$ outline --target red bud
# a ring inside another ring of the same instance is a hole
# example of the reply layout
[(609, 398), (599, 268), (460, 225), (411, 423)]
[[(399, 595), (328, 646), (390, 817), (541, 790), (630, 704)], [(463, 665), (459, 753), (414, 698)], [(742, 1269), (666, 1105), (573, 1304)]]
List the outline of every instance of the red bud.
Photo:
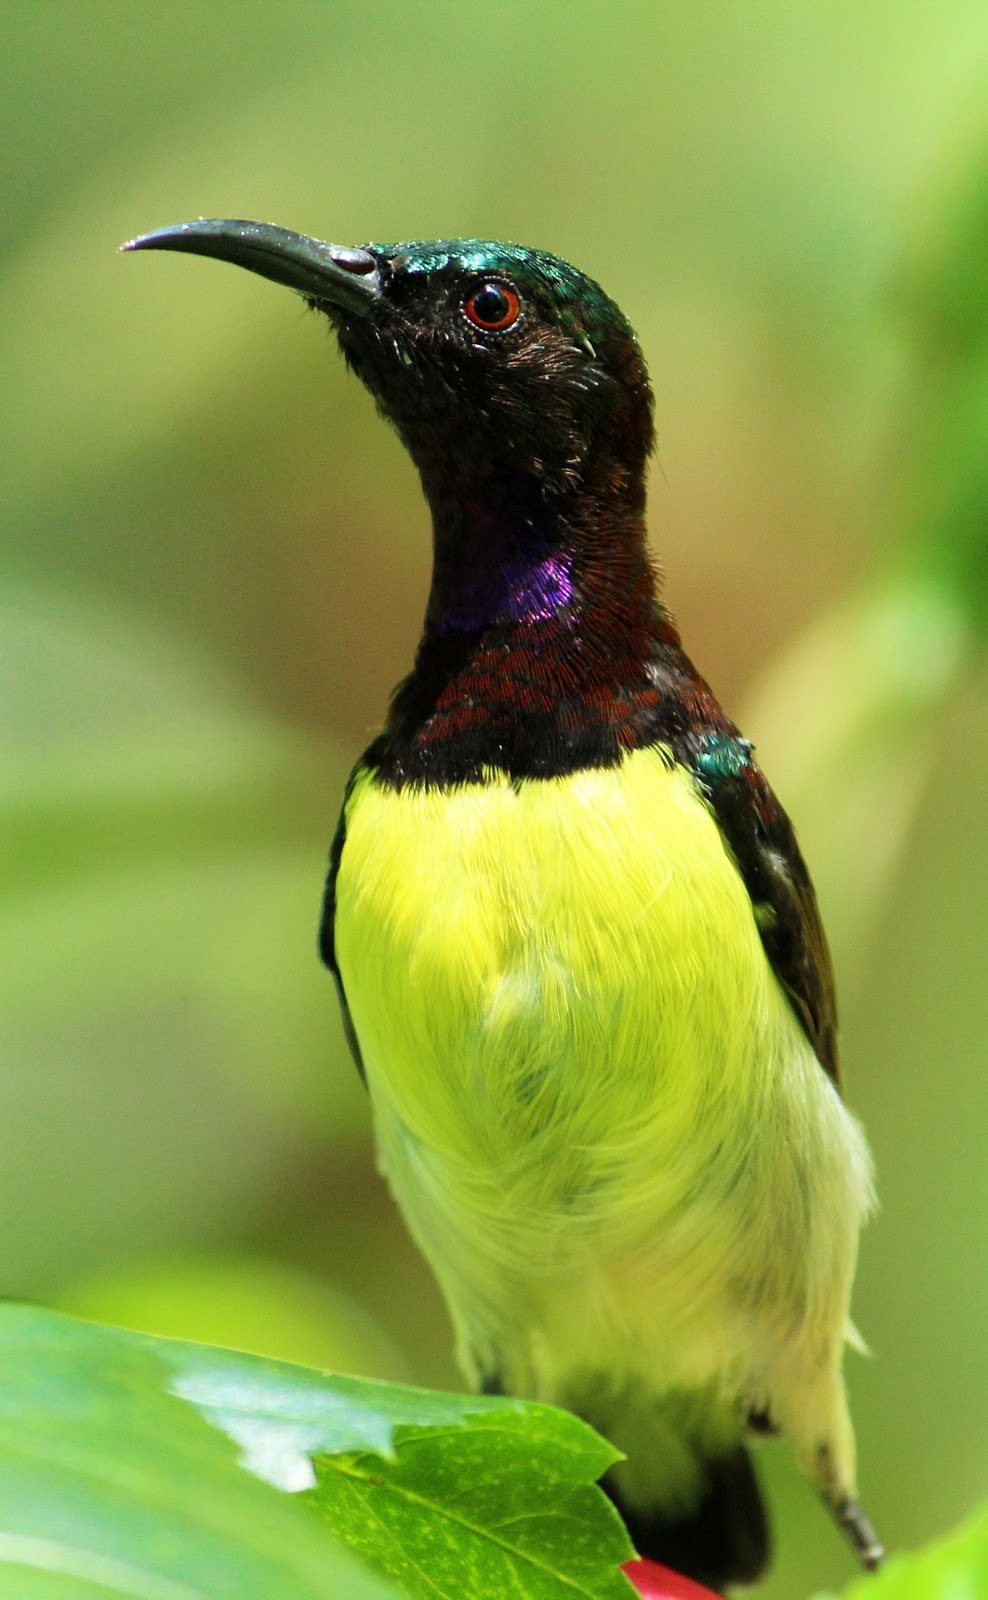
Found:
[(713, 1591), (693, 1580), (647, 1559), (635, 1559), (624, 1564), (623, 1569), (643, 1600), (722, 1600)]

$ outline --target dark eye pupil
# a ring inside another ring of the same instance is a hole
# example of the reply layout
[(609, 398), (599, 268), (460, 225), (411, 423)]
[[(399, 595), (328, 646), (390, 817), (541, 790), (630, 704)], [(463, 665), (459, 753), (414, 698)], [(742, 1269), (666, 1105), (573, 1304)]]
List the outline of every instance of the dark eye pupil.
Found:
[(510, 302), (502, 287), (496, 283), (488, 283), (478, 290), (473, 298), (473, 309), (478, 320), (492, 324), (500, 322), (508, 316), (510, 309)]

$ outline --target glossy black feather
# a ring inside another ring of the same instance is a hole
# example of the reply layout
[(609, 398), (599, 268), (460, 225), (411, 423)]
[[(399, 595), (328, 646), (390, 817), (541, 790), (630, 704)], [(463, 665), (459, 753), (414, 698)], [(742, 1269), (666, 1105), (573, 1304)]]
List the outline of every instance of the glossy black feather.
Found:
[(346, 807), (355, 779), (362, 767), (360, 763), (349, 779), (335, 833), (331, 844), (319, 931), (319, 952), (322, 960), (333, 976), (339, 1001), (344, 1034), (361, 1079), (366, 1085), (366, 1075), (359, 1044), (346, 998), (336, 956), (335, 943), (336, 885), (346, 834)]

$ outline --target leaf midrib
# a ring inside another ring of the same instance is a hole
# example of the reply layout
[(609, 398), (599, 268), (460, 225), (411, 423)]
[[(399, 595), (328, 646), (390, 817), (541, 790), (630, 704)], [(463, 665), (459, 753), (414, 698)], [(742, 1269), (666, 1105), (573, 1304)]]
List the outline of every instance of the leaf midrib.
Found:
[[(357, 1480), (370, 1490), (383, 1489), (402, 1498), (433, 1515), (437, 1515), (497, 1547), (514, 1560), (527, 1563), (535, 1570), (555, 1580), (587, 1600), (595, 1600), (594, 1590), (541, 1561), (537, 1557), (510, 1544), (489, 1529), (477, 1525), (447, 1506), (439, 1504), (392, 1480), (358, 1470), (355, 1463), (343, 1461), (335, 1456), (321, 1457), (321, 1463), (332, 1468), (343, 1476)], [(388, 1528), (391, 1538), (395, 1537), (394, 1531)], [(376, 1516), (373, 1506), (367, 1508)]]

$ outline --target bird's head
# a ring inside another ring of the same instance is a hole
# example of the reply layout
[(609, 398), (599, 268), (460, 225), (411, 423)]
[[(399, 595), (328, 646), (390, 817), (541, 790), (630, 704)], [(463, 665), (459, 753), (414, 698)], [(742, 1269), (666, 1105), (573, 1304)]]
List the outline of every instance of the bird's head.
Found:
[(530, 476), (549, 494), (566, 498), (584, 488), (639, 505), (643, 497), (643, 467), (652, 442), (652, 399), (645, 364), (633, 330), (617, 306), (594, 281), (551, 254), (510, 244), (465, 240), (340, 247), (269, 225), (234, 220), (199, 220), (137, 237), (127, 248), (187, 251), (230, 261), (294, 289), (333, 322), (344, 355), (403, 438), (429, 489), (438, 475), (456, 484), (506, 471)]

